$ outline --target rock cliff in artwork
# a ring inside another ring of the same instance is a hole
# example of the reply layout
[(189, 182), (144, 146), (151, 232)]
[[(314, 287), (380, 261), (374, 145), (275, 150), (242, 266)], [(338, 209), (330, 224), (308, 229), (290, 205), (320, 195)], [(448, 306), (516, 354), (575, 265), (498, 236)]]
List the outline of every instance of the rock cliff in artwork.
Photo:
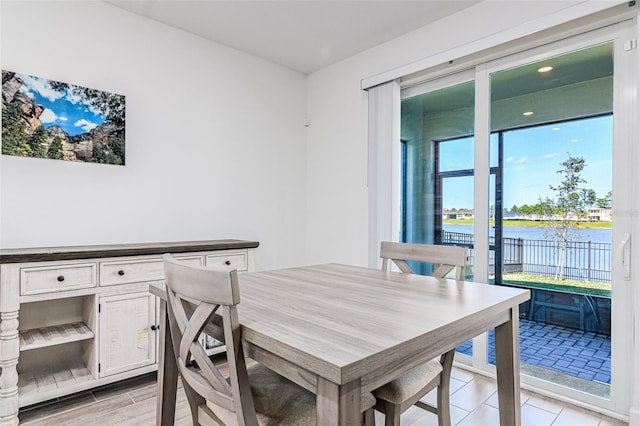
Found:
[(7, 104), (11, 102), (16, 94), (23, 85), (23, 81), (16, 77), (14, 72), (2, 70), (2, 96), (3, 104)]
[(37, 88), (46, 92), (47, 99), (60, 99), (66, 96), (69, 105), (75, 106), (74, 111), (84, 110), (86, 114), (92, 113), (94, 117), (102, 117), (102, 124), (96, 124), (84, 119), (73, 118), (77, 126), (83, 128), (83, 132), (71, 135), (62, 128), (70, 118), (57, 111), (48, 111), (47, 120), (43, 119), (46, 107), (37, 103), (37, 97), (34, 93), (35, 89), (28, 86), (24, 78), (14, 72), (2, 70), (2, 153), (9, 155), (114, 164), (124, 164), (124, 97), (122, 96), (52, 81), (43, 80), (48, 86), (38, 83)]
[(23, 114), (23, 118), (27, 124), (26, 131), (28, 134), (32, 134), (35, 129), (42, 125), (39, 118), (45, 108), (39, 105), (35, 105), (31, 99), (23, 93), (19, 91), (23, 84), (23, 81), (19, 78), (15, 76), (15, 73), (9, 72), (2, 70), (3, 90), (3, 108), (5, 104), (11, 104), (19, 106)]

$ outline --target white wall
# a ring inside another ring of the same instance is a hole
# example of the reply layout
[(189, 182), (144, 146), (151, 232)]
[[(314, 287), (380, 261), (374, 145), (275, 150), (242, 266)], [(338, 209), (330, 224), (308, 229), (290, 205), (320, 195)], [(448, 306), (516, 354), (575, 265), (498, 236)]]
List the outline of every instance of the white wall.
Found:
[(233, 238), (261, 241), (256, 260), (258, 269), (268, 269), (304, 263), (305, 219), (305, 118), (306, 76), (243, 53), (123, 11), (102, 2), (41, 2), (1, 1), (1, 64), (4, 69), (126, 95), (126, 167), (4, 156), (0, 159), (1, 195), (0, 248)]

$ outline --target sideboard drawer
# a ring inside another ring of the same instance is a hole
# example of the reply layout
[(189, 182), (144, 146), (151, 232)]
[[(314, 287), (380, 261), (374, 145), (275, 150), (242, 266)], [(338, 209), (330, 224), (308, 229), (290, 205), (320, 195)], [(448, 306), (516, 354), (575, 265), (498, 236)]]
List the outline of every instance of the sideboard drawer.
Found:
[(157, 257), (152, 259), (126, 261), (104, 262), (100, 263), (100, 285), (103, 286), (123, 284), (159, 280), (163, 279), (163, 267), (162, 260)]
[(96, 264), (92, 263), (88, 264), (59, 264), (52, 266), (21, 268), (20, 291), (20, 295), (28, 295), (60, 291), (95, 287), (97, 282), (96, 275)]
[(246, 252), (228, 252), (223, 254), (212, 254), (206, 256), (206, 266), (218, 269), (224, 269), (231, 270), (236, 269), (240, 271), (247, 271), (247, 256)]
[[(164, 279), (163, 263), (161, 258), (152, 258), (141, 260), (129, 260), (131, 261), (122, 260), (111, 262), (104, 262), (100, 263), (100, 285), (105, 286), (141, 282), (161, 280)], [(202, 256), (176, 256), (180, 261), (193, 266), (202, 266)]]

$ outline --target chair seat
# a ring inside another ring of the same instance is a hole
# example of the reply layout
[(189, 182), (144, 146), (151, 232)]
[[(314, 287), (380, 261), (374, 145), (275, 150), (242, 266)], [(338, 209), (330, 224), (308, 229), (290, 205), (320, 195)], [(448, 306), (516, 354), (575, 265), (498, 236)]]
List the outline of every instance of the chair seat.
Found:
[[(281, 425), (286, 426), (303, 425), (316, 425), (316, 396), (308, 391), (269, 369), (259, 364), (248, 363), (247, 368), (257, 417), (259, 425), (272, 426)], [(238, 425), (235, 414), (211, 403), (207, 403), (208, 408), (226, 425)], [(361, 403), (361, 411), (363, 412), (375, 406), (375, 399), (371, 393), (362, 394)], [(202, 407), (199, 407), (199, 418), (206, 417)], [(201, 424), (209, 424), (203, 420)]]
[[(443, 370), (438, 357), (425, 363), (420, 364), (392, 381), (377, 389), (373, 393), (375, 398), (396, 404), (400, 404), (404, 401), (409, 399), (427, 386), (431, 382), (438, 378)], [(436, 381), (435, 385), (439, 384)]]

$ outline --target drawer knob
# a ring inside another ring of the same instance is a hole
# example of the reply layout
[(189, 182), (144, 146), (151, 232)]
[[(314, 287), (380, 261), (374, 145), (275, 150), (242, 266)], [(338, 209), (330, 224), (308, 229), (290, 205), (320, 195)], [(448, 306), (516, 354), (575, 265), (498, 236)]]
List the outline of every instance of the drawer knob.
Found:
[(231, 264), (231, 262), (232, 261), (229, 260), (225, 261), (225, 264), (228, 266), (232, 265)]
[(63, 275), (61, 275), (57, 277), (57, 281), (59, 282), (63, 282), (65, 278)]
[(123, 276), (125, 274), (124, 270), (119, 270), (118, 273), (118, 275)]

